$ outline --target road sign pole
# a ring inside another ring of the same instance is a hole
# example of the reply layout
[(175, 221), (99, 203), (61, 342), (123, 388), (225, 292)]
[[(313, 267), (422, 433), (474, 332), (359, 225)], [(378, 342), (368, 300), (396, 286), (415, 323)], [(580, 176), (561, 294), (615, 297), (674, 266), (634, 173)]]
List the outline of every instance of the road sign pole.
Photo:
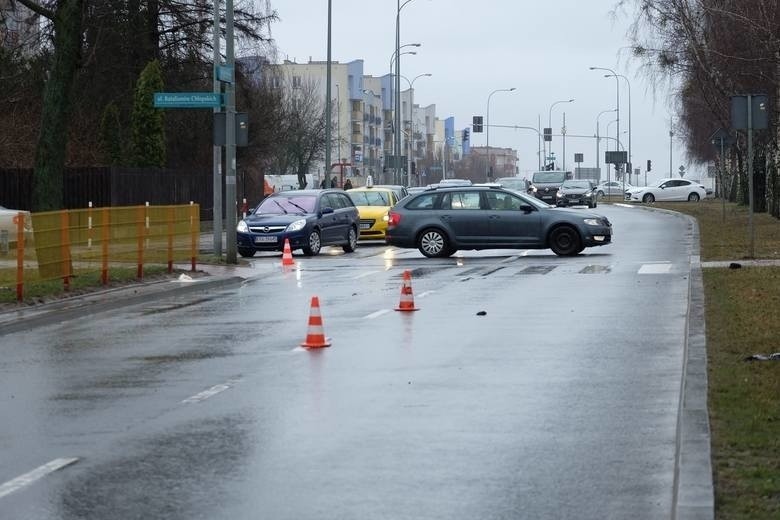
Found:
[(752, 106), (752, 95), (747, 94), (747, 119), (748, 153), (748, 186), (749, 192), (748, 196), (749, 204), (749, 258), (754, 258), (754, 241), (755, 237), (753, 215), (754, 210), (753, 179), (753, 154), (752, 133), (753, 129)]
[[(222, 155), (222, 151), (221, 146), (214, 143), (213, 149), (213, 247), (215, 256), (221, 257), (222, 253), (222, 171), (221, 167)], [(220, 19), (220, 0), (214, 0), (213, 13), (213, 91), (217, 94), (221, 94), (221, 83), (218, 79), (218, 68), (220, 64), (220, 30), (221, 26)], [(214, 114), (218, 113), (223, 109), (220, 107), (214, 107)]]
[[(237, 217), (236, 178), (236, 163), (235, 154), (236, 150), (235, 137), (235, 88), (233, 83), (228, 83), (225, 90), (226, 102), (226, 135), (226, 187), (225, 191), (226, 211), (226, 264), (237, 264), (237, 237), (236, 233)], [(234, 70), (235, 65), (234, 46), (234, 15), (233, 0), (226, 0), (226, 50), (227, 66)]]

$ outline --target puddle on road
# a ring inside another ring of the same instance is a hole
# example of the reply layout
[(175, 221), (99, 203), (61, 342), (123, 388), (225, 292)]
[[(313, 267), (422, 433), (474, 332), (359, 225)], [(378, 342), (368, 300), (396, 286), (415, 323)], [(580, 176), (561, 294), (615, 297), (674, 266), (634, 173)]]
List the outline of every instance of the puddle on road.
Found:
[(589, 265), (578, 272), (581, 274), (602, 274), (609, 273), (611, 270), (610, 266), (598, 265)]
[(518, 272), (517, 274), (522, 275), (531, 275), (536, 274), (543, 275), (547, 274), (553, 270), (558, 266), (555, 265), (537, 265), (533, 266), (530, 266)]

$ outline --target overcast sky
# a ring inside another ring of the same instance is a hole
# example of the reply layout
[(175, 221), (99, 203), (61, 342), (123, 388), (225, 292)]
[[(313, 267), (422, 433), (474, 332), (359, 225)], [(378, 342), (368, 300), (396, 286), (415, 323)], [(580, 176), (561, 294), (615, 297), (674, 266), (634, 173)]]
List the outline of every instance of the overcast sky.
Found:
[[(556, 104), (552, 112), (553, 133), (559, 133), (565, 111), (567, 134), (595, 135), (597, 113), (616, 107), (616, 80), (603, 77), (604, 71), (589, 71), (590, 66), (610, 68), (629, 78), (631, 91), (631, 142), (634, 167), (641, 168), (643, 178), (647, 158), (654, 164), (648, 182), (669, 175), (671, 106), (663, 85), (654, 86), (638, 72), (638, 63), (630, 59), (627, 34), (632, 12), (613, 13), (614, 0), (414, 0), (401, 9), (401, 44), (421, 43), (416, 55), (402, 55), (401, 74), (410, 79), (427, 72), (433, 75), (415, 81), (415, 103), (421, 106), (435, 104), (438, 118), (454, 116), (456, 129), (470, 127), (473, 114), (486, 116), (488, 95), (496, 89), (516, 87), (515, 92), (496, 92), (490, 99), (490, 124), (536, 127), (540, 115), (543, 127), (548, 126), (549, 110), (555, 101), (574, 98), (572, 103)], [(344, 63), (363, 58), (365, 74), (377, 76), (387, 74), (395, 43), (396, 0), (332, 0), (332, 60)], [(271, 0), (281, 19), (270, 29), (279, 49), (279, 59), (290, 59), (302, 63), (327, 59), (327, 0)], [(537, 133), (525, 130), (490, 128), (490, 145), (518, 149), (520, 175), (537, 168)], [(596, 139), (566, 138), (566, 169), (574, 169), (574, 152), (585, 154), (583, 166), (595, 166)], [(628, 88), (625, 80), (620, 79), (620, 133), (629, 130)], [(686, 164), (681, 144), (675, 141), (672, 159), (674, 174), (682, 164), (690, 170), (686, 177), (704, 177), (699, 169)], [(472, 134), (472, 146), (485, 146), (486, 134)], [(606, 113), (600, 117), (602, 136), (614, 115)], [(561, 164), (562, 140), (554, 137), (553, 149)], [(629, 134), (620, 135), (623, 145), (628, 148)], [(615, 137), (616, 123), (609, 126), (610, 135)], [(605, 140), (600, 149), (602, 165)]]

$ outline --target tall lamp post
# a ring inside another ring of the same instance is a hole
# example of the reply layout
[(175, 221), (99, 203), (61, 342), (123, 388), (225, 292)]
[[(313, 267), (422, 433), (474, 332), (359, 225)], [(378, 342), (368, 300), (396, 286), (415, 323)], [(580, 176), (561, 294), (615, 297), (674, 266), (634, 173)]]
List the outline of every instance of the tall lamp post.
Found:
[[(575, 100), (573, 97), (572, 99), (555, 101), (551, 105), (548, 112), (548, 127), (552, 129), (552, 124), (551, 120), (552, 112), (553, 107), (559, 104), (566, 103), (570, 103), (574, 101)], [(550, 141), (550, 155), (552, 152), (552, 146)], [(546, 157), (545, 156), (545, 166), (547, 163)]]
[(400, 179), (400, 155), (401, 151), (400, 144), (400, 125), (401, 123), (400, 104), (400, 16), (401, 10), (413, 0), (406, 0), (401, 4), (401, 0), (397, 0), (396, 28), (395, 57), (395, 90), (396, 94), (395, 105), (394, 151), (396, 164), (396, 177)]
[(409, 83), (410, 105), (410, 112), (409, 110), (410, 117), (409, 121), (410, 125), (407, 140), (407, 186), (411, 186), (411, 171), (413, 144), (413, 85), (416, 80), (422, 77), (429, 77), (433, 75), (430, 73), (425, 73), (415, 76), (411, 81), (404, 76), (400, 76)]
[[(599, 67), (594, 67), (592, 66), (588, 68), (591, 70), (599, 70), (609, 72), (615, 77), (616, 83), (616, 122), (617, 120), (616, 138), (619, 142), (620, 132), (620, 102), (619, 87), (620, 81), (617, 73), (613, 70), (609, 68)], [(625, 178), (623, 178), (623, 182), (625, 183)]]
[(500, 92), (510, 92), (516, 90), (515, 86), (510, 88), (498, 89), (491, 92), (488, 97), (487, 101), (486, 124), (486, 137), (487, 159), (486, 181), (489, 181), (491, 177), (491, 160), (489, 140), (490, 118), (490, 100), (493, 94)]
[(608, 110), (601, 111), (597, 116), (596, 123), (596, 167), (600, 170), (599, 146), (600, 144), (600, 132), (599, 119), (603, 114), (608, 113), (615, 112), (617, 109), (612, 109)]
[(612, 77), (614, 76), (625, 80), (628, 88), (628, 163), (629, 165), (628, 172), (629, 176), (632, 172), (631, 170), (633, 167), (632, 154), (631, 141), (632, 143), (631, 136), (631, 87), (630, 82), (626, 76), (619, 74), (608, 74), (603, 77)]

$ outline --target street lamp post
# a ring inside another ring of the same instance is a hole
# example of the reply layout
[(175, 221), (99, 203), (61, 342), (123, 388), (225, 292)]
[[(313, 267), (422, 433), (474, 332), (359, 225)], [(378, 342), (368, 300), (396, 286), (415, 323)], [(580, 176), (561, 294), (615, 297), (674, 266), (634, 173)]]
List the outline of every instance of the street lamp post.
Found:
[(394, 153), (396, 157), (396, 177), (400, 179), (400, 155), (401, 151), (400, 144), (400, 125), (401, 123), (400, 104), (400, 16), (401, 10), (413, 0), (405, 0), (402, 4), (400, 0), (397, 0), (396, 30), (395, 55), (395, 89), (396, 93), (395, 106)]
[[(619, 142), (620, 132), (620, 102), (619, 87), (620, 81), (617, 73), (613, 70), (609, 68), (599, 67), (590, 67), (590, 70), (598, 70), (610, 72), (613, 77), (614, 75), (616, 82), (616, 122), (617, 120), (616, 138)], [(623, 177), (623, 182), (625, 185), (625, 177)]]
[(491, 177), (491, 161), (489, 140), (490, 124), (490, 100), (493, 94), (497, 92), (510, 92), (516, 90), (515, 86), (510, 88), (502, 89), (497, 89), (491, 92), (488, 97), (487, 102), (486, 123), (486, 143), (487, 161), (486, 180), (489, 181)]
[(413, 130), (414, 132), (413, 123), (413, 85), (416, 80), (422, 77), (429, 77), (433, 75), (430, 73), (423, 73), (413, 78), (411, 81), (404, 76), (400, 76), (409, 83), (409, 87), (410, 103), (410, 117), (409, 121), (410, 125), (407, 141), (407, 148), (408, 152), (407, 157), (407, 186), (411, 186), (411, 165), (412, 161), (411, 156), (413, 149)]
[(632, 173), (631, 170), (633, 167), (632, 154), (631, 141), (632, 143), (631, 136), (632, 136), (631, 129), (631, 87), (630, 82), (626, 76), (619, 74), (610, 74), (608, 75), (604, 75), (604, 77), (610, 77), (614, 76), (625, 80), (628, 88), (628, 154), (628, 165), (629, 163), (628, 171), (629, 175)]
[[(570, 103), (574, 101), (575, 100), (573, 97), (572, 99), (555, 101), (551, 105), (548, 112), (548, 128), (552, 128), (551, 118), (552, 112), (553, 107), (557, 105), (557, 104), (566, 103)], [(551, 140), (550, 143), (550, 154), (552, 154), (552, 149)], [(545, 166), (547, 163), (547, 159), (545, 156)]]
[[(616, 109), (612, 109), (610, 110), (606, 110), (602, 111), (597, 115), (596, 124), (596, 167), (600, 170), (599, 146), (600, 144), (600, 133), (599, 120), (600, 116), (606, 113), (615, 112)], [(599, 175), (600, 177), (600, 172)]]

